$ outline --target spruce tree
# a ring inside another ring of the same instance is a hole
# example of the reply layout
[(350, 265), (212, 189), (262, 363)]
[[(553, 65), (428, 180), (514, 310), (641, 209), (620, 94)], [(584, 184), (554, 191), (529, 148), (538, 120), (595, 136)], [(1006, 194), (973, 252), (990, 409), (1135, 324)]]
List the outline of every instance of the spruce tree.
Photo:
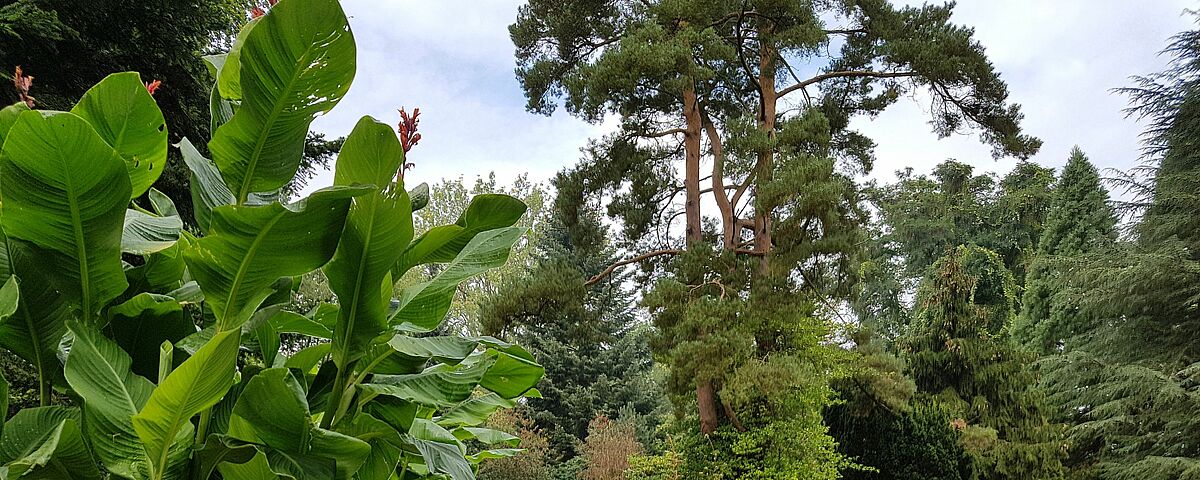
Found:
[[(543, 396), (527, 400), (529, 418), (548, 436), (551, 458), (562, 465), (579, 455), (578, 447), (587, 437), (589, 422), (600, 415), (633, 423), (647, 449), (654, 447), (655, 429), (667, 412), (665, 394), (654, 370), (655, 363), (649, 345), (652, 331), (633, 314), (633, 294), (620, 281), (589, 290), (583, 283), (612, 262), (612, 246), (599, 215), (591, 210), (564, 209), (564, 197), (559, 195), (541, 227), (530, 268), (523, 272), (513, 272), (479, 303), (479, 317), (482, 333), (520, 341), (545, 367), (547, 372), (537, 387)], [(569, 229), (563, 219), (564, 211), (576, 215)], [(564, 179), (561, 175), (554, 183), (562, 190)]]
[(935, 263), (918, 294), (920, 310), (911, 333), (902, 343), (910, 373), (922, 395), (948, 409), (955, 416), (954, 425), (960, 431), (962, 444), (973, 460), (974, 478), (991, 479), (1061, 479), (1064, 472), (1059, 458), (1064, 446), (1058, 435), (1059, 428), (1047, 420), (1035, 373), (1030, 368), (1031, 356), (1011, 342), (1009, 331), (1014, 314), (1016, 288), (1014, 279), (996, 253), (976, 246), (959, 246)]
[(1081, 331), (1078, 303), (1074, 299), (1080, 292), (1069, 290), (1058, 270), (1065, 264), (1061, 260), (1055, 263), (1056, 258), (1072, 257), (1111, 247), (1116, 241), (1116, 216), (1108, 201), (1108, 192), (1103, 186), (1098, 172), (1079, 148), (1075, 147), (1055, 187), (1046, 222), (1039, 241), (1036, 256), (1027, 275), (1018, 324), (1014, 332), (1020, 342), (1040, 353), (1050, 353), (1058, 350), (1065, 339)]

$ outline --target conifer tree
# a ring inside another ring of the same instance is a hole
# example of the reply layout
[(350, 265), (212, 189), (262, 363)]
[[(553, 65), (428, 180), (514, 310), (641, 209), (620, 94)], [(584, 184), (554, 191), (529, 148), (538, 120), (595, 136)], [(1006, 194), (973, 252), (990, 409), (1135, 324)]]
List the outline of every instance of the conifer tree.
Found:
[[(727, 478), (833, 478), (841, 462), (820, 422), (820, 411), (829, 401), (828, 379), (837, 353), (828, 340), (832, 330), (828, 303), (851, 292), (865, 217), (854, 175), (871, 169), (873, 141), (848, 127), (853, 116), (878, 113), (910, 91), (929, 91), (933, 100), (932, 128), (940, 136), (973, 127), (998, 156), (1028, 157), (1041, 142), (1022, 133), (1020, 107), (1009, 103), (1007, 89), (969, 29), (950, 23), (951, 6), (896, 7), (883, 0), (804, 2), (772, 0), (735, 1), (530, 0), (509, 30), (517, 47), (518, 74), (533, 112), (550, 113), (561, 98), (569, 112), (592, 121), (619, 115), (621, 130), (590, 145), (585, 159), (574, 169), (576, 206), (607, 198), (609, 215), (620, 218), (627, 258), (615, 266), (677, 255), (668, 268), (654, 271), (657, 287), (646, 297), (659, 332), (655, 351), (672, 368), (670, 385), (678, 412), (695, 412), (697, 434), (710, 437), (722, 428), (723, 443), (694, 442), (731, 458), (743, 470), (706, 472)], [(793, 66), (826, 61), (819, 51), (837, 52), (811, 76), (801, 76)], [(750, 388), (761, 377), (777, 380), (770, 390)], [(710, 195), (716, 208), (703, 215), (702, 195)], [(717, 463), (702, 454), (686, 462)], [(780, 108), (786, 98), (800, 108)]]
[(1058, 428), (1047, 420), (1036, 375), (1028, 365), (1033, 358), (1010, 341), (1009, 332), (1014, 315), (1015, 281), (996, 253), (976, 246), (958, 246), (934, 264), (919, 293), (920, 310), (910, 335), (902, 342), (910, 373), (922, 395), (947, 408), (955, 416), (954, 425), (961, 433), (961, 442), (973, 459), (974, 479), (1055, 479), (1064, 476), (1060, 456), (1064, 447)]
[(1136, 79), (1137, 87), (1123, 90), (1134, 98), (1131, 113), (1148, 119), (1146, 169), (1152, 176), (1149, 182), (1133, 184), (1137, 197), (1131, 206), (1141, 213), (1130, 238), (1111, 251), (1084, 255), (1072, 264), (1069, 287), (1079, 291), (1079, 315), (1089, 328), (1065, 341), (1065, 354), (1046, 358), (1041, 365), (1049, 398), (1072, 424), (1067, 434), (1072, 446), (1069, 462), (1083, 478), (1110, 480), (1134, 478), (1152, 480), (1200, 478), (1200, 393), (1200, 292), (1200, 156), (1196, 146), (1200, 141), (1200, 30), (1179, 33), (1166, 52), (1174, 57), (1168, 71)]
[(1077, 302), (1073, 300), (1080, 292), (1069, 290), (1058, 271), (1063, 265), (1062, 260), (1055, 264), (1055, 258), (1076, 256), (1111, 247), (1116, 240), (1116, 216), (1108, 201), (1108, 193), (1101, 183), (1099, 173), (1079, 148), (1075, 147), (1055, 187), (1045, 225), (1038, 243), (1037, 252), (1026, 279), (1019, 322), (1014, 332), (1019, 341), (1036, 351), (1050, 353), (1058, 350), (1063, 340), (1079, 332), (1081, 327), (1075, 324), (1080, 318)]

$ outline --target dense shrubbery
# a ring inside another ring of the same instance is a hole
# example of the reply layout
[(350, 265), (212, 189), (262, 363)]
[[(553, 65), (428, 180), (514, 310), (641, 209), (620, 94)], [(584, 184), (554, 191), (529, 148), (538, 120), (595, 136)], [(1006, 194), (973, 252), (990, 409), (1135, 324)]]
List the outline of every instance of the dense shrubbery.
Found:
[[(403, 173), (410, 138), (399, 138), (390, 126), (365, 116), (346, 140), (336, 161), (334, 184), (292, 204), (276, 201), (299, 169), (310, 122), (339, 103), (355, 73), (355, 43), (337, 0), (284, 0), (246, 25), (229, 54), (205, 57), (213, 68), (211, 162), (185, 138), (179, 145), (190, 168), (198, 232), (185, 231), (174, 203), (151, 186), (162, 171), (168, 148), (166, 124), (152, 96), (157, 84), (145, 84), (136, 73), (113, 74), (92, 88), (70, 112), (30, 111), (31, 100), (0, 110), (3, 286), (0, 290), (0, 345), (33, 365), (39, 407), (23, 409), (6, 421), (0, 441), (0, 477), (59, 478), (229, 478), (472, 478), (478, 462), (515, 454), (519, 437), (481, 426), (494, 411), (516, 405), (544, 373), (523, 348), (490, 337), (430, 336), (443, 321), (459, 282), (503, 263), (524, 229), (511, 227), (526, 210), (521, 201), (502, 195), (478, 195), (453, 224), (436, 226), (415, 237), (412, 215), (427, 200), (405, 191)], [(306, 315), (285, 311), (297, 278), (321, 269), (339, 304), (320, 303)], [(411, 268), (428, 264), (444, 265), (430, 281), (408, 286), (392, 301), (392, 284)], [(280, 348), (281, 334), (318, 338), (300, 351)], [(55, 404), (54, 391), (65, 392), (77, 407)], [(17, 73), (23, 96), (30, 85)]]

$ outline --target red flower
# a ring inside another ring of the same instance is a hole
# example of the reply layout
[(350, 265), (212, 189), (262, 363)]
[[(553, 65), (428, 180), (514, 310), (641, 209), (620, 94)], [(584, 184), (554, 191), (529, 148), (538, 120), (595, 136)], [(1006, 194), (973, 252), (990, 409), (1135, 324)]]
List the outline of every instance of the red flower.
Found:
[[(399, 112), (401, 119), (398, 126), (398, 131), (403, 150), (406, 154), (421, 140), (421, 134), (417, 132), (419, 125), (420, 108), (414, 108), (411, 117), (404, 108), (399, 108)], [(413, 163), (405, 163), (402, 167), (399, 176), (403, 179), (405, 171), (412, 167)]]
[(145, 86), (150, 95), (154, 95), (156, 91), (162, 84), (161, 80), (156, 79), (151, 82), (145, 84)]
[(256, 19), (266, 14), (265, 10), (257, 6), (256, 6), (252, 8), (251, 13), (252, 19)]
[(34, 77), (30, 76), (24, 75), (21, 67), (17, 65), (13, 78), (14, 85), (18, 93), (19, 99), (25, 103), (31, 110), (35, 105), (35, 99), (29, 93)]

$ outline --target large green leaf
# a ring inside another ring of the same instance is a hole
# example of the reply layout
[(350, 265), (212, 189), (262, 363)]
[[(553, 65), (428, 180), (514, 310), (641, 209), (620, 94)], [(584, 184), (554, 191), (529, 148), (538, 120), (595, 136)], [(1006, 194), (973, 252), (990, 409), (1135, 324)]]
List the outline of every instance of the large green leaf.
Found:
[(212, 161), (204, 157), (188, 139), (184, 137), (178, 145), (184, 160), (191, 172), (190, 183), (190, 188), (195, 218), (202, 231), (208, 232), (212, 209), (234, 203), (234, 197), (224, 182), (218, 169)]
[(7, 106), (0, 110), (0, 147), (2, 147), (9, 130), (22, 112), (30, 110), (24, 102), (19, 102), (15, 104)]
[(150, 466), (146, 451), (133, 428), (131, 419), (148, 400), (154, 388), (153, 382), (131, 372), (131, 359), (117, 344), (106, 338), (94, 327), (70, 322), (69, 327), (74, 337), (65, 368), (66, 379), (73, 389), (83, 400), (83, 410), (87, 432), (95, 454), (110, 472), (125, 478), (134, 479), (148, 476)]
[(165, 250), (175, 245), (183, 228), (182, 220), (177, 216), (157, 216), (148, 214), (138, 210), (128, 209), (125, 215), (122, 233), (121, 248), (123, 252), (139, 255), (147, 255)]
[(544, 368), (530, 359), (496, 350), (490, 350), (485, 354), (496, 358), (480, 382), (481, 386), (506, 398), (517, 398), (536, 385), (541, 379), (545, 372)]
[(524, 232), (524, 228), (508, 227), (483, 232), (475, 235), (450, 263), (432, 280), (408, 287), (402, 292), (399, 308), (390, 323), (405, 331), (414, 332), (428, 332), (434, 330), (442, 323), (460, 283), (487, 270), (501, 266), (507, 261), (511, 248)]
[(494, 358), (484, 358), (472, 365), (459, 367), (444, 365), (433, 366), (420, 374), (387, 376), (376, 376), (372, 383), (359, 385), (359, 389), (364, 395), (364, 403), (377, 396), (384, 395), (432, 407), (449, 407), (468, 399), (484, 376)]
[(160, 348), (163, 342), (176, 343), (197, 331), (195, 325), (180, 303), (170, 296), (142, 293), (117, 306), (112, 307), (108, 310), (109, 320), (107, 331), (122, 349), (129, 354), (133, 361), (133, 372), (147, 378), (157, 378), (157, 373), (164, 366), (159, 364)]
[(341, 433), (352, 436), (371, 445), (371, 451), (363, 465), (356, 473), (354, 478), (358, 480), (390, 480), (396, 468), (404, 446), (400, 433), (388, 424), (367, 414), (355, 415), (354, 422), (343, 429)]
[(0, 156), (0, 191), (3, 227), (8, 236), (34, 244), (47, 256), (39, 262), (43, 268), (53, 272), (59, 287), (80, 309), (80, 318), (90, 322), (105, 303), (123, 292), (127, 286), (120, 259), (121, 233), (125, 209), (130, 197), (129, 176), (119, 155), (82, 118), (70, 113), (47, 113), (30, 111), (22, 114), (10, 131)]
[[(245, 202), (251, 193), (276, 190), (291, 181), (300, 163), (309, 126), (315, 117), (333, 108), (348, 90), (356, 69), (354, 40), (345, 15), (337, 0), (283, 0), (276, 5), (250, 30), (238, 51), (242, 102), (229, 122), (217, 129), (209, 146), (215, 162), (239, 204)], [(228, 57), (222, 71), (229, 70), (234, 59)]]
[(274, 470), (302, 478), (332, 478), (336, 470), (338, 478), (347, 478), (363, 464), (371, 449), (367, 443), (349, 436), (318, 428), (313, 423), (303, 389), (286, 368), (263, 370), (250, 380), (235, 406), (229, 428), (230, 436), (245, 441), (265, 445), (268, 460)]
[(227, 462), (219, 464), (218, 468), (223, 479), (230, 480), (274, 480), (278, 479), (295, 480), (296, 477), (280, 474), (272, 470), (266, 456), (262, 453), (258, 453), (249, 461), (238, 464)]
[(199, 284), (216, 317), (219, 330), (229, 330), (241, 326), (273, 291), (271, 287), (278, 278), (302, 275), (321, 267), (332, 257), (343, 229), (352, 197), (370, 191), (369, 187), (332, 187), (316, 191), (302, 202), (285, 206), (277, 203), (263, 206), (224, 206), (214, 210), (209, 235), (191, 243), (185, 254), (190, 273)]
[(48, 277), (49, 272), (40, 267), (41, 258), (30, 250), (29, 246), (8, 239), (0, 227), (0, 276), (6, 283), (5, 288), (0, 290), (0, 295), (7, 296), (17, 294), (17, 279), (20, 279), (23, 300), (17, 303), (17, 310), (9, 317), (0, 316), (0, 347), (7, 349), (31, 364), (37, 372), (39, 396), (44, 402), (49, 400), (51, 383), (62, 383), (62, 366), (57, 357), (60, 341), (67, 332), (65, 321), (70, 312), (63, 296), (59, 295)]
[(370, 184), (378, 187), (375, 191), (356, 198), (351, 208), (335, 255), (325, 269), (330, 287), (339, 299), (340, 311), (333, 338), (333, 358), (340, 368), (348, 368), (351, 363), (361, 357), (375, 338), (387, 330), (387, 306), (383, 286), (391, 268), (413, 237), (412, 215), (408, 195), (396, 176), (404, 161), (404, 151), (392, 127), (364, 116), (347, 138), (337, 159), (334, 181), (336, 185)]
[(223, 463), (240, 465), (252, 461), (259, 452), (255, 446), (239, 442), (225, 435), (211, 434), (206, 440), (203, 448), (196, 452), (197, 459), (196, 464), (199, 471), (195, 478), (208, 479), (212, 477), (212, 473)]
[(87, 91), (79, 102), (71, 111), (88, 122), (104, 140), (116, 150), (124, 160), (132, 186), (130, 199), (139, 197), (151, 187), (161, 174), (167, 161), (167, 129), (163, 115), (154, 99), (149, 93), (139, 74), (135, 72), (125, 72), (110, 75)]
[(495, 412), (500, 409), (516, 407), (516, 401), (504, 398), (494, 393), (470, 398), (445, 411), (436, 421), (440, 425), (447, 427), (468, 426), (479, 425), (486, 421)]
[(449, 475), (452, 480), (475, 480), (474, 470), (465, 457), (466, 451), (464, 446), (450, 432), (433, 422), (425, 419), (417, 419), (404, 439), (415, 447), (420, 453), (425, 465), (429, 472)]
[(393, 268), (393, 278), (398, 279), (412, 267), (423, 264), (448, 262), (454, 259), (478, 233), (514, 225), (527, 210), (527, 206), (519, 200), (508, 195), (496, 194), (484, 194), (473, 197), (467, 209), (461, 214), (455, 224), (445, 225), (432, 228), (407, 247), (401, 258)]
[(38, 480), (100, 480), (102, 476), (88, 451), (79, 426), (79, 414), (77, 410), (55, 406), (22, 410), (6, 423), (3, 435), (0, 439), (0, 472), (7, 471), (8, 477)]
[(239, 343), (240, 331), (235, 329), (218, 333), (206, 344), (170, 374), (154, 391), (144, 407), (132, 420), (134, 428), (145, 447), (152, 464), (156, 479), (162, 478), (175, 462), (172, 446), (181, 438), (186, 439), (191, 436), (192, 425), (190, 419), (202, 411), (215, 405), (225, 394), (233, 384)]

